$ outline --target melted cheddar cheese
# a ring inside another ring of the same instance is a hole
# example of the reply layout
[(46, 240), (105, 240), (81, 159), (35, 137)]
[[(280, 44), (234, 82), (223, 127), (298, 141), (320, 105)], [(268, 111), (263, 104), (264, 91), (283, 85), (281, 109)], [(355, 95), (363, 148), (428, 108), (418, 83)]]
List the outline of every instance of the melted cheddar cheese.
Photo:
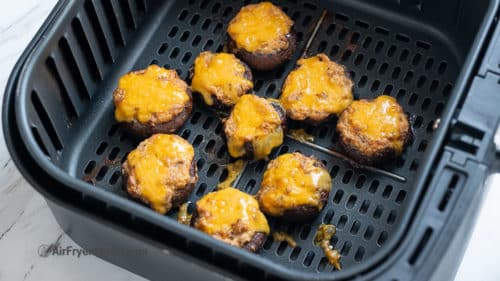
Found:
[(232, 187), (233, 183), (239, 176), (243, 170), (245, 166), (245, 161), (241, 160), (241, 159), (227, 165), (228, 176), (227, 177), (224, 181), (218, 184), (217, 188), (218, 190)]
[(265, 99), (252, 95), (243, 95), (233, 109), (225, 124), (225, 132), (228, 139), (228, 150), (231, 156), (236, 158), (246, 155), (245, 147), (245, 143), (251, 142), (254, 150), (254, 159), (263, 159), (271, 153), (272, 149), (282, 144), (284, 135), (281, 118), (279, 114), (270, 102)]
[(269, 2), (263, 2), (258, 4), (253, 4), (243, 7), (233, 20), (229, 23), (228, 32), (229, 36), (236, 42), (237, 47), (251, 53), (270, 54), (289, 48), (289, 44), (286, 35), (290, 33), (294, 22), (278, 7)]
[(184, 188), (186, 185), (196, 183), (197, 177), (191, 174), (191, 168), (195, 153), (193, 147), (181, 137), (174, 135), (157, 134), (144, 141), (134, 150), (130, 152), (124, 165), (124, 173), (128, 174), (127, 189), (131, 195), (140, 199), (151, 206), (156, 211), (163, 214), (169, 211), (171, 207), (171, 200), (175, 190)]
[(259, 232), (268, 234), (270, 231), (268, 223), (266, 218), (259, 208), (258, 202), (252, 196), (233, 188), (228, 188), (210, 193), (205, 196), (196, 203), (196, 209), (198, 213), (198, 217), (194, 223), (194, 227), (218, 239), (235, 246), (241, 247), (245, 244), (251, 241), (254, 235)]
[(142, 71), (131, 72), (123, 76), (119, 81), (118, 89), (114, 92), (115, 110), (115, 117), (118, 122), (131, 122), (135, 120), (141, 123), (145, 123), (158, 124), (170, 121), (185, 109), (185, 104), (190, 101), (190, 97), (187, 92), (187, 84), (180, 78), (175, 70), (167, 70), (156, 65), (152, 65)]
[(249, 90), (253, 88), (253, 83), (245, 77), (246, 69), (242, 62), (232, 54), (223, 53), (215, 54), (208, 52), (204, 52), (199, 55), (194, 64), (194, 75), (192, 81), (192, 90), (201, 94), (206, 104), (210, 106), (214, 104), (213, 95), (226, 106), (233, 106), (238, 100), (241, 95), (246, 94)]
[(341, 270), (341, 262), (340, 264), (341, 255), (339, 251), (335, 249), (331, 246), (330, 242), (332, 238), (336, 233), (336, 226), (329, 224), (321, 224), (318, 228), (315, 237), (315, 241), (314, 241), (316, 245), (321, 247), (329, 263), (334, 266), (337, 270)]
[(373, 142), (377, 142), (383, 139), (387, 140), (391, 143), (391, 147), (396, 150), (397, 154), (401, 154), (404, 148), (405, 140), (409, 127), (409, 123), (406, 115), (401, 107), (393, 97), (382, 95), (371, 101), (365, 100), (355, 101), (351, 106), (348, 112), (350, 125), (353, 126), (358, 133)]
[(320, 121), (332, 114), (339, 114), (353, 102), (353, 96), (352, 89), (353, 83), (347, 76), (343, 67), (332, 61), (324, 54), (319, 55), (298, 61), (298, 68), (290, 73), (284, 84), (280, 100), (285, 109), (292, 119), (301, 120), (310, 119)]
[(267, 214), (275, 216), (281, 216), (286, 210), (305, 205), (310, 206), (316, 206), (320, 211), (323, 207), (320, 198), (320, 191), (330, 191), (332, 182), (330, 175), (325, 169), (318, 164), (318, 160), (303, 155), (299, 153), (290, 153), (282, 155), (270, 162), (266, 171), (259, 191), (257, 197), (261, 207)]

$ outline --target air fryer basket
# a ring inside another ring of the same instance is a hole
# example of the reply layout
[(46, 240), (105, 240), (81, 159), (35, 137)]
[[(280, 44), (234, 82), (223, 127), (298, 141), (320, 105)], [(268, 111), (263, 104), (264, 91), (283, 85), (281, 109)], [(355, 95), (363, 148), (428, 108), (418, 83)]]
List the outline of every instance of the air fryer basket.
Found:
[[(316, 22), (325, 8), (329, 11), (307, 55), (323, 52), (347, 67), (355, 83), (356, 98), (373, 98), (381, 94), (394, 96), (412, 117), (415, 138), (401, 158), (385, 165), (383, 169), (400, 176), (403, 180), (356, 168), (314, 147), (289, 138), (270, 158), (287, 152), (298, 151), (315, 156), (325, 163), (333, 177), (333, 187), (328, 204), (317, 219), (308, 224), (292, 224), (270, 219), (271, 230), (289, 232), (299, 244), (294, 250), (285, 243), (267, 239), (262, 250), (256, 256), (233, 248), (177, 223), (175, 210), (164, 217), (131, 200), (122, 189), (120, 166), (127, 154), (139, 142), (122, 131), (114, 121), (111, 94), (120, 76), (129, 71), (156, 64), (175, 69), (185, 79), (196, 56), (203, 50), (222, 51), (225, 43), (227, 23), (242, 6), (252, 1), (208, 0), (197, 1), (111, 0), (64, 1), (27, 61), (28, 66), (20, 74), (15, 106), (15, 116), (22, 142), (35, 162), (58, 185), (59, 191), (48, 191), (83, 200), (94, 213), (106, 213), (118, 223), (132, 220), (148, 229), (152, 225), (170, 233), (165, 243), (224, 268), (234, 259), (246, 262), (265, 277), (324, 279), (355, 276), (384, 261), (403, 240), (428, 189), (431, 171), (441, 147), (454, 110), (461, 99), (465, 81), (471, 75), (473, 59), (479, 54), (477, 35), (485, 33), (497, 3), (493, 0), (459, 1), (385, 1), (338, 0), (334, 1), (274, 1), (295, 20), (299, 43), (294, 59), (275, 71), (255, 74), (255, 91), (259, 96), (277, 98), (283, 81), (301, 54)], [(226, 165), (233, 161), (227, 153), (219, 115), (197, 102), (188, 123), (177, 133), (195, 146), (200, 181), (188, 200), (194, 202), (212, 190), (227, 176)], [(311, 242), (320, 223), (332, 223), (339, 229), (331, 244), (342, 253), (343, 271), (338, 272), (328, 263), (321, 250)], [(334, 122), (315, 126), (291, 123), (290, 128), (304, 128), (315, 137), (314, 144), (328, 149), (339, 150)], [(236, 186), (249, 194), (256, 194), (267, 161), (249, 162)], [(450, 170), (441, 175), (442, 181), (450, 179), (438, 206), (445, 213), (453, 196), (445, 193), (453, 185), (463, 185), (467, 176)], [(420, 236), (427, 241), (432, 233), (425, 230)], [(440, 128), (435, 132), (437, 119), (441, 119)]]

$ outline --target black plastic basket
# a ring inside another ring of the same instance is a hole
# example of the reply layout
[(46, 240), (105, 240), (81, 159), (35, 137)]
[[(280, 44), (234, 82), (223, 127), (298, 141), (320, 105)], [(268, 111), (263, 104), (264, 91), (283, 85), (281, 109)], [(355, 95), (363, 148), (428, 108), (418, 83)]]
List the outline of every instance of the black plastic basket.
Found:
[[(360, 98), (372, 98), (384, 93), (395, 97), (412, 116), (416, 137), (401, 159), (382, 167), (405, 180), (355, 168), (321, 150), (289, 138), (272, 156), (298, 150), (321, 159), (332, 173), (333, 187), (328, 204), (318, 218), (309, 224), (289, 224), (270, 219), (271, 229), (291, 233), (299, 245), (294, 249), (268, 238), (259, 254), (252, 254), (217, 241), (198, 231), (177, 223), (175, 211), (164, 217), (130, 199), (121, 188), (120, 166), (126, 154), (138, 144), (114, 123), (111, 94), (121, 74), (155, 63), (176, 70), (185, 78), (196, 56), (203, 50), (221, 51), (225, 43), (227, 23), (242, 6), (252, 1), (206, 0), (201, 1), (108, 0), (60, 1), (17, 64), (6, 90), (3, 111), (3, 122), (6, 141), (15, 163), (32, 185), (45, 196), (56, 218), (68, 235), (85, 248), (147, 248), (147, 255), (139, 257), (99, 254), (105, 259), (151, 279), (219, 279), (225, 276), (236, 279), (335, 280), (370, 279), (393, 280), (428, 280), (433, 273), (443, 278), (452, 278), (457, 262), (445, 266), (445, 252), (457, 259), (468, 232), (467, 224), (474, 216), (474, 208), (482, 193), (482, 184), (495, 157), (492, 140), (498, 121), (498, 98), (492, 94), (498, 90), (498, 48), (493, 44), (488, 48), (489, 40), (496, 44), (499, 32), (494, 30), (494, 18), (497, 13), (498, 0), (455, 1), (451, 0), (399, 0), (275, 1), (295, 20), (300, 44), (294, 59), (279, 69), (266, 73), (255, 73), (255, 91), (260, 96), (278, 98), (283, 80), (293, 67), (323, 10), (329, 11), (309, 51), (310, 55), (323, 52), (346, 66), (355, 82), (355, 95)], [(192, 203), (211, 190), (226, 176), (225, 166), (230, 161), (222, 135), (222, 124), (214, 112), (197, 103), (190, 119), (178, 133), (195, 146), (200, 179), (189, 199)], [(334, 223), (339, 230), (332, 243), (341, 252), (344, 269), (338, 272), (327, 262), (321, 250), (311, 242), (320, 223)], [(338, 150), (335, 123), (314, 126), (292, 123), (291, 128), (303, 127), (315, 136), (315, 146)], [(266, 161), (248, 164), (237, 184), (238, 188), (252, 194), (257, 192)]]

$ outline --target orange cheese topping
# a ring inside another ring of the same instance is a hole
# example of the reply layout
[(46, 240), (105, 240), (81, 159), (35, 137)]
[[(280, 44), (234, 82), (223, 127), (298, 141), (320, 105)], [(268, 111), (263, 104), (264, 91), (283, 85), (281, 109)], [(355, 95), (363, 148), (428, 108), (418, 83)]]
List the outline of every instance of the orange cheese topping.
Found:
[(297, 120), (303, 120), (309, 118), (315, 120), (320, 120), (325, 118), (332, 114), (340, 114), (353, 100), (353, 96), (352, 89), (353, 83), (347, 76), (343, 67), (332, 61), (324, 54), (319, 55), (298, 61), (298, 68), (290, 73), (285, 82), (280, 99), (281, 103), (287, 111), (291, 118)]
[(175, 70), (168, 70), (155, 65), (151, 65), (145, 70), (128, 73), (121, 78), (117, 89), (114, 94), (114, 99), (116, 108), (115, 113), (116, 120), (120, 122), (130, 122), (136, 120), (142, 123), (148, 123), (157, 124), (167, 122), (183, 111), (187, 102), (191, 99), (187, 92), (187, 84), (180, 78)]
[(288, 209), (304, 205), (317, 206), (320, 211), (323, 207), (320, 198), (320, 191), (330, 191), (332, 183), (330, 175), (325, 169), (318, 164), (318, 160), (303, 155), (299, 153), (288, 153), (280, 156), (270, 162), (266, 171), (259, 191), (257, 197), (262, 208), (267, 213), (274, 216), (281, 216)]
[(127, 188), (131, 195), (137, 197), (149, 204), (156, 211), (163, 214), (169, 211), (171, 207), (171, 200), (175, 190), (183, 188), (187, 185), (196, 182), (197, 178), (192, 176), (190, 172), (195, 153), (192, 145), (179, 136), (173, 135), (157, 134), (146, 140), (141, 143), (138, 148), (130, 152), (124, 165), (129, 177)]
[(233, 188), (226, 188), (206, 195), (196, 203), (196, 208), (199, 216), (193, 225), (198, 229), (214, 237), (215, 238), (236, 246), (242, 246), (253, 238), (254, 234), (260, 232), (268, 234), (270, 231), (268, 223), (266, 218), (259, 208), (258, 202), (252, 196)]
[(226, 188), (229, 188), (233, 186), (233, 183), (238, 177), (241, 173), (245, 167), (245, 161), (241, 160), (241, 159), (227, 165), (228, 176), (227, 177), (224, 181), (218, 184), (217, 188), (218, 190)]
[(241, 95), (246, 94), (249, 90), (253, 88), (253, 83), (244, 77), (246, 69), (242, 62), (232, 54), (223, 53), (215, 54), (208, 52), (204, 52), (199, 55), (194, 64), (194, 75), (192, 81), (192, 90), (199, 93), (203, 96), (204, 100), (207, 105), (213, 105), (213, 95), (226, 106), (233, 106), (238, 100)]
[(354, 127), (360, 134), (374, 142), (379, 141), (381, 138), (389, 140), (398, 154), (401, 154), (403, 150), (405, 141), (405, 136), (409, 128), (407, 117), (402, 108), (393, 97), (382, 95), (371, 101), (363, 100), (355, 101), (351, 106), (349, 119), (350, 125)]
[(236, 43), (238, 47), (252, 53), (270, 54), (288, 48), (289, 44), (286, 35), (290, 33), (294, 22), (278, 7), (269, 2), (260, 2), (262, 3), (248, 5), (242, 8), (236, 16), (230, 23), (228, 29), (228, 34)]
[(231, 156), (236, 158), (244, 156), (246, 152), (243, 145), (247, 142), (252, 142), (254, 150), (254, 159), (263, 159), (269, 155), (273, 149), (283, 143), (284, 133), (281, 124), (282, 122), (279, 114), (270, 102), (264, 99), (254, 95), (243, 95), (234, 107), (225, 125), (225, 132), (228, 137), (228, 150)]

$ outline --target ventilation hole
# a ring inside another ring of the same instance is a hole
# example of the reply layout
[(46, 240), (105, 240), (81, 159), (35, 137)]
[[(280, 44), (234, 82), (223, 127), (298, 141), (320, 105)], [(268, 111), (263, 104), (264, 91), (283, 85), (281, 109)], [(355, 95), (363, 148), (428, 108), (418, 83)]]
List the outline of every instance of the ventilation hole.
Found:
[(366, 180), (366, 176), (364, 175), (360, 175), (357, 180), (355, 184), (355, 187), (359, 189), (360, 187), (361, 189), (364, 184)]
[(208, 5), (210, 1), (211, 0), (203, 0), (200, 5), (201, 10), (202, 9), (205, 9)]
[(378, 180), (374, 180), (371, 184), (369, 188), (369, 192), (371, 193), (375, 193), (377, 190), (379, 185), (379, 181)]
[(187, 139), (188, 139), (191, 133), (191, 131), (187, 129), (183, 131), (181, 135), (182, 138)]
[(381, 82), (379, 80), (375, 80), (372, 84), (371, 89), (369, 89), (373, 92), (379, 91), (377, 90), (379, 89)]
[(331, 209), (329, 209), (326, 213), (323, 219), (323, 223), (329, 223), (332, 219), (334, 215), (334, 211)]
[(378, 205), (375, 210), (373, 214), (373, 216), (375, 219), (379, 219), (380, 218), (382, 214), (384, 209), (382, 205)]
[(425, 231), (417, 246), (414, 251), (410, 257), (409, 261), (408, 261), (410, 265), (414, 265), (417, 261), (420, 256), (421, 255), (430, 239), (433, 232), (432, 228), (428, 227)]
[(73, 118), (78, 116), (77, 111), (71, 100), (69, 96), (66, 88), (57, 69), (54, 59), (52, 57), (48, 57), (46, 61), (46, 65), (49, 71), (56, 81), (58, 85), (58, 87), (60, 91), (60, 96), (64, 107), (69, 118)]
[(434, 64), (434, 60), (433, 58), (429, 58), (426, 62), (425, 67), (426, 70), (431, 70)]
[(120, 14), (116, 13), (113, 8), (113, 3), (110, 1), (103, 1), (101, 2), (106, 14), (106, 18), (107, 18), (111, 28), (111, 32), (114, 37), (115, 42), (120, 45), (123, 46), (125, 45), (125, 40), (124, 40), (122, 32), (121, 32), (117, 16)]
[(112, 175), (109, 180), (109, 184), (113, 185), (117, 183), (121, 176), (121, 173), (119, 171), (115, 171)]
[(201, 143), (202, 142), (204, 137), (202, 136), (204, 135), (197, 135), (193, 143), (194, 148), (195, 147), (198, 147)]
[(279, 245), (277, 249), (276, 248), (276, 253), (278, 256), (282, 256), (284, 253), (288, 245), (289, 244), (285, 241), (282, 241)]
[(409, 36), (408, 36), (404, 34), (397, 34), (396, 37), (396, 39), (402, 42), (406, 43), (410, 42), (410, 40)]
[(61, 51), (63, 57), (63, 61), (67, 63), (71, 76), (76, 84), (78, 94), (81, 100), (85, 101), (90, 99), (90, 95), (83, 79), (83, 77), (74, 56), (67, 39), (63, 36), (59, 41), (59, 47)]
[(419, 144), (418, 151), (420, 152), (424, 152), (426, 150), (427, 146), (427, 142), (428, 141), (424, 140)]
[(359, 81), (358, 83), (358, 87), (362, 88), (363, 87), (367, 84), (368, 78), (367, 76), (362, 76)]
[(376, 46), (375, 47), (375, 52), (378, 53), (381, 51), (385, 44), (383, 41), (378, 41)]
[(418, 100), (418, 94), (414, 93), (410, 96), (410, 98), (408, 102), (409, 105), (412, 106), (416, 104)]
[(396, 67), (396, 69), (395, 67), (392, 73), (392, 78), (394, 79), (398, 79), (401, 73), (401, 69), (400, 67)]
[(318, 46), (317, 50), (321, 53), (322, 52), (326, 49), (327, 45), (327, 42), (325, 41), (321, 41), (319, 45)]
[(198, 122), (202, 115), (200, 112), (196, 112), (191, 119), (191, 124), (196, 124)]
[(41, 102), (37, 92), (33, 91), (31, 95), (32, 104), (36, 112), (39, 117), (42, 124), (54, 147), (58, 151), (62, 151), (63, 147), (62, 143), (52, 122), (52, 121), (46, 110), (43, 106)]
[(309, 267), (311, 264), (315, 256), (314, 252), (313, 251), (309, 251), (305, 257), (303, 263), (304, 266)]
[(375, 67), (376, 61), (376, 59), (372, 58), (371, 58), (367, 64), (366, 69), (367, 67), (367, 70), (371, 71)]
[(297, 260), (298, 257), (301, 251), (301, 248), (297, 246), (298, 247), (295, 247), (292, 251), (290, 255), (290, 260), (293, 261)]
[(418, 160), (413, 160), (411, 163), (410, 167), (410, 171), (416, 171), (418, 169), (419, 165)]
[(417, 116), (413, 124), (413, 127), (416, 128), (420, 128), (422, 125), (423, 121), (423, 117), (421, 116)]
[(168, 48), (168, 43), (163, 43), (159, 49), (158, 52), (159, 55), (163, 55), (166, 51)]
[(373, 237), (374, 231), (374, 227), (370, 225), (371, 226), (368, 226), (363, 236), (365, 240), (369, 240)]
[(337, 20), (346, 22), (349, 21), (349, 17), (347, 15), (339, 13), (336, 13), (335, 17)]
[(183, 11), (179, 14), (178, 19), (180, 21), (181, 21), (185, 20), (188, 14), (188, 11), (186, 10), (181, 10)]
[(403, 203), (404, 199), (405, 201), (406, 195), (407, 194), (405, 190), (400, 190), (397, 196), (396, 197), (395, 202), (399, 204)]
[(406, 95), (406, 91), (404, 89), (400, 89), (397, 94), (396, 97), (396, 99), (400, 100)]
[(102, 166), (99, 171), (96, 177), (96, 179), (97, 181), (101, 181), (105, 176), (109, 168), (106, 166)]
[(86, 166), (84, 170), (84, 173), (88, 175), (89, 173), (90, 175), (93, 170), (94, 170), (96, 166), (96, 162), (94, 161), (90, 161)]
[(334, 199), (333, 197), (333, 202), (337, 204), (339, 204), (343, 196), (344, 192), (342, 189), (339, 189), (335, 194)]
[(345, 226), (348, 220), (348, 217), (346, 215), (342, 215), (341, 217), (340, 215), (339, 221), (337, 223), (336, 227), (339, 229), (343, 229)]
[(388, 84), (385, 88), (383, 93), (387, 95), (390, 95), (392, 92), (394, 87), (392, 86), (394, 85)]
[(213, 33), (216, 34), (217, 34), (221, 32), (223, 28), (223, 24), (221, 23), (217, 23), (215, 27), (214, 28)]
[(431, 44), (427, 42), (423, 41), (417, 41), (416, 44), (416, 46), (423, 49), (428, 50), (431, 48)]
[(362, 63), (364, 56), (363, 54), (358, 54), (355, 59), (354, 62), (355, 65), (358, 66)]
[(309, 225), (304, 225), (302, 228), (300, 235), (300, 239), (302, 240), (306, 240), (309, 235), (311, 230), (311, 226)]
[(105, 142), (101, 142), (96, 151), (97, 156), (98, 155), (102, 155), (108, 146), (109, 145)]
[(392, 225), (395, 223), (396, 219), (397, 215), (396, 217), (396, 212), (395, 210), (391, 210), (387, 219), (387, 224)]
[(132, 12), (132, 8), (130, 5), (130, 1), (118, 1), (120, 5), (121, 10), (123, 13), (123, 18), (124, 18), (126, 22), (126, 27), (127, 25), (128, 29), (134, 30), (136, 29), (136, 25), (133, 13)]
[(351, 195), (346, 203), (346, 208), (351, 209), (353, 208), (356, 202), (357, 198), (355, 195)]
[(410, 83), (412, 80), (414, 76), (414, 72), (412, 71), (408, 71), (405, 76), (404, 78), (404, 82), (406, 83)]
[(120, 151), (120, 148), (116, 147), (114, 147), (111, 151), (109, 155), (108, 154), (108, 158), (111, 162), (112, 161), (116, 159)]
[(362, 28), (367, 29), (369, 28), (369, 24), (366, 22), (360, 20), (356, 20), (355, 23), (355, 25)]
[(428, 109), (431, 103), (431, 98), (425, 98), (423, 102), (422, 101), (421, 109), (424, 111)]
[(319, 272), (323, 272), (325, 268), (328, 263), (327, 259), (325, 258), (327, 257), (323, 257), (319, 260), (321, 261), (318, 263), (317, 269)]
[(456, 188), (459, 180), (459, 176), (456, 174), (454, 174), (450, 180), (448, 184), (447, 189), (441, 200), (439, 205), (438, 208), (440, 211), (444, 211), (446, 208), (454, 191)]
[(191, 44), (194, 47), (198, 46), (201, 41), (202, 37), (198, 35), (193, 39), (193, 40)]
[(349, 30), (346, 28), (342, 28), (339, 34), (339, 40), (343, 41), (346, 37)]
[(266, 91), (265, 95), (269, 97), (269, 96), (273, 96), (272, 95), (276, 89), (276, 85), (274, 84), (270, 84), (266, 90)]
[(407, 59), (409, 55), (409, 52), (406, 48), (400, 55), (399, 59), (402, 63), (403, 62)]
[(341, 58), (341, 60), (345, 62), (346, 61), (351, 57), (352, 53), (352, 51), (350, 50), (346, 50), (343, 54)]
[(333, 23), (329, 25), (327, 31), (326, 30), (327, 35), (331, 36), (334, 32), (336, 27), (335, 23)]
[(450, 94), (453, 88), (453, 85), (450, 83), (448, 83), (444, 88), (442, 93), (444, 97), (449, 97)]
[(362, 261), (363, 258), (366, 250), (365, 249), (365, 248), (361, 246), (362, 247), (359, 247), (355, 254), (354, 259), (357, 263), (358, 262)]
[(370, 37), (366, 37), (362, 44), (362, 47), (366, 49), (368, 49), (371, 44), (372, 40), (372, 38)]
[(207, 172), (207, 177), (212, 177), (214, 175), (218, 168), (218, 165), (214, 163), (215, 164), (210, 165), (210, 166)]
[(85, 1), (85, 9), (89, 18), (89, 22), (91, 23), (92, 27), (96, 34), (97, 38), (98, 44), (105, 62), (109, 63), (113, 62), (112, 53), (111, 55), (111, 50), (106, 39), (106, 37), (99, 20), (94, 6), (92, 1)]
[(442, 113), (444, 108), (444, 104), (442, 103), (438, 103), (436, 107), (434, 112), (436, 116), (442, 115), (440, 114)]
[(351, 35), (350, 43), (351, 42), (353, 44), (357, 44), (359, 42), (360, 34), (361, 33), (355, 32)]
[(416, 53), (413, 58), (412, 60), (412, 64), (413, 66), (417, 66), (420, 62), (422, 58), (422, 55), (420, 53)]
[(203, 129), (209, 129), (214, 120), (214, 118), (210, 117), (208, 117), (203, 124)]
[(77, 40), (78, 44), (80, 45), (80, 49), (83, 51), (86, 62), (90, 69), (91, 74), (95, 82), (96, 81), (102, 80), (101, 73), (99, 70), (97, 63), (88, 39), (81, 23), (77, 17), (72, 20), (72, 28)]
[(375, 28), (375, 32), (383, 35), (387, 35), (389, 34), (389, 30), (385, 28), (378, 26), (376, 27)]
[(191, 17), (190, 25), (193, 26), (197, 24), (200, 18), (200, 15), (198, 14), (194, 14), (196, 15), (193, 15), (192, 19)]
[(438, 69), (439, 70), (437, 70), (439, 74), (444, 74), (447, 68), (447, 66), (448, 66), (446, 61), (443, 61), (439, 64)]
[(352, 242), (348, 241), (346, 241), (343, 246), (341, 250), (341, 255), (343, 256), (347, 256), (349, 253), (352, 246)]
[(215, 140), (210, 140), (205, 147), (205, 152), (210, 153), (214, 153), (214, 148), (216, 143)]
[(349, 170), (347, 170), (342, 179), (342, 181), (344, 184), (348, 184), (353, 174), (353, 171)]
[(370, 201), (368, 200), (364, 200), (362, 203), (360, 208), (359, 211), (362, 214), (366, 214), (370, 205)]
[(354, 235), (356, 235), (358, 233), (361, 226), (361, 223), (360, 222), (356, 220), (352, 225), (351, 230), (350, 228), (350, 233)]
[(334, 165), (331, 170), (330, 173), (331, 177), (334, 178), (336, 177), (340, 168), (338, 167), (340, 166)]
[(382, 231), (379, 236), (377, 240), (377, 244), (380, 246), (382, 246), (386, 241), (388, 237), (388, 233), (386, 231)]
[(389, 198), (393, 190), (393, 186), (391, 185), (387, 185), (384, 189), (383, 194), (382, 192), (382, 197), (387, 199), (388, 198)]
[(392, 57), (393, 57), (397, 49), (396, 46), (392, 45), (392, 47), (391, 45), (387, 52), (387, 57), (391, 58)]
[(196, 192), (196, 194), (198, 197), (202, 196), (205, 192), (207, 188), (207, 184), (205, 183), (201, 183), (203, 184), (200, 184)]
[(337, 45), (336, 45), (332, 46), (332, 47), (329, 54), (330, 54), (331, 57), (333, 57), (337, 55), (340, 49), (341, 48)]
[(208, 50), (213, 46), (214, 42), (214, 41), (210, 39), (204, 44), (203, 49), (203, 50), (207, 51)]
[(197, 166), (198, 170), (201, 170), (203, 167), (205, 163), (205, 160), (202, 158), (200, 158), (197, 162)]

